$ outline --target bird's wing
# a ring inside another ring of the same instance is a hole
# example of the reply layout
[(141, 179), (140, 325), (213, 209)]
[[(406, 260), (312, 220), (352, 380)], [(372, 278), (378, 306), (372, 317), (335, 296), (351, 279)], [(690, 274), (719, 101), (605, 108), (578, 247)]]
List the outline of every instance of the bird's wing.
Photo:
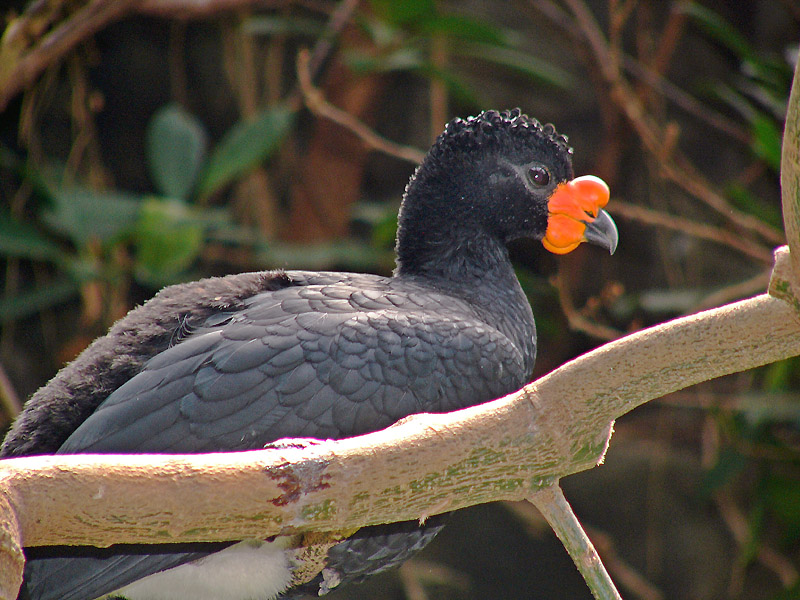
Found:
[(463, 311), (452, 309), (453, 299), (428, 295), (418, 306), (406, 297), (406, 306), (395, 297), (368, 293), (339, 285), (287, 288), (255, 299), (246, 310), (194, 331), (190, 336), (151, 359), (141, 372), (117, 389), (65, 442), (59, 453), (96, 452), (187, 453), (260, 448), (276, 439), (292, 437), (341, 438), (381, 429), (414, 412), (443, 412), (479, 403), (517, 389), (525, 380), (522, 354), (506, 336)]
[[(452, 298), (403, 290), (390, 293), (342, 284), (292, 287), (254, 297), (242, 311), (208, 319), (205, 324), (147, 362), (142, 371), (116, 390), (66, 441), (59, 453), (108, 453), (121, 452), (188, 453), (259, 448), (278, 439), (294, 437), (341, 438), (381, 429), (412, 413), (449, 411), (492, 399), (522, 386), (526, 377), (523, 355), (506, 336), (472, 316), (467, 306)], [(108, 593), (135, 579), (195, 558), (189, 554), (166, 567), (158, 557), (151, 562), (137, 555), (71, 563), (72, 584), (59, 568), (55, 579), (46, 565), (37, 568), (35, 585), (68, 599), (70, 585), (89, 579), (94, 589)]]

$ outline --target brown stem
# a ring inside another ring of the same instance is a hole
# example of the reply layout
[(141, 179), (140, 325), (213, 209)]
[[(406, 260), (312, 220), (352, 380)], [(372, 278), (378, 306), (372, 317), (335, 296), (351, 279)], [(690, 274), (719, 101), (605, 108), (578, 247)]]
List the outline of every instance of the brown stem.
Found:
[(553, 282), (557, 290), (561, 308), (568, 320), (570, 328), (577, 331), (581, 331), (593, 337), (603, 340), (612, 340), (620, 337), (623, 333), (611, 327), (606, 326), (591, 320), (580, 313), (576, 308), (572, 299), (563, 270), (559, 270)]
[[(750, 553), (749, 546), (754, 542), (751, 538), (750, 527), (746, 517), (733, 501), (727, 495), (715, 494), (714, 500), (722, 518), (732, 535), (738, 546)], [(782, 555), (764, 542), (759, 542), (757, 546), (755, 557), (758, 562), (775, 574), (785, 588), (790, 588), (800, 580), (800, 575), (790, 559)]]
[(687, 218), (632, 204), (615, 198), (612, 205), (614, 214), (650, 225), (681, 232), (687, 235), (725, 245), (757, 260), (765, 264), (771, 262), (772, 252), (769, 248), (728, 231), (720, 228), (695, 222)]
[(425, 154), (421, 150), (414, 148), (397, 144), (379, 135), (352, 115), (332, 105), (326, 101), (321, 91), (313, 86), (309, 66), (310, 57), (307, 51), (302, 51), (298, 54), (297, 65), (298, 78), (306, 105), (315, 115), (328, 119), (340, 125), (353, 133), (370, 148), (409, 162), (417, 164), (421, 162)]
[(596, 600), (622, 600), (593, 545), (585, 533), (557, 482), (533, 492), (528, 498), (540, 511), (562, 542), (576, 566), (584, 578)]
[(61, 58), (78, 44), (112, 22), (131, 12), (141, 0), (96, 0), (87, 4), (35, 43), (31, 49), (22, 51), (20, 56), (7, 43), (0, 47), (0, 62), (8, 61), (8, 67), (0, 68), (0, 112), (4, 110), (10, 100), (21, 90), (31, 85), (46, 68)]
[[(563, 0), (572, 12), (581, 34), (593, 52), (595, 65), (608, 84), (611, 96), (622, 110), (639, 136), (646, 149), (657, 158), (664, 156), (663, 143), (665, 131), (647, 111), (621, 74), (621, 66), (616, 60), (592, 13), (582, 0)], [(783, 233), (756, 218), (732, 207), (705, 179), (695, 168), (693, 164), (680, 153), (676, 151), (670, 155), (670, 160), (660, 162), (662, 174), (688, 193), (702, 201), (744, 231), (755, 233), (771, 244), (781, 244), (784, 240)]]

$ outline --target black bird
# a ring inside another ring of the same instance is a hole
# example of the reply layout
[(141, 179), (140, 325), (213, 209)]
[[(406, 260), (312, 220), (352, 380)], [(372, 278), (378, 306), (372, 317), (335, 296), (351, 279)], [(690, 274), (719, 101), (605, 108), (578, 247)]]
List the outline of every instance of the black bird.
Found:
[[(515, 110), (503, 112), (490, 111), (448, 123), (409, 182), (399, 214), (396, 269), (392, 277), (345, 273), (289, 271), (245, 273), (169, 287), (122, 319), (32, 397), (6, 437), (0, 455), (4, 457), (57, 453), (193, 453), (255, 449), (285, 438), (343, 438), (381, 429), (412, 413), (451, 411), (509, 394), (529, 381), (537, 349), (533, 313), (510, 264), (506, 243), (518, 238), (534, 238), (554, 253), (567, 253), (585, 240), (615, 251), (617, 228), (602, 208), (610, 198), (606, 184), (592, 176), (574, 178), (567, 138)], [(133, 600), (208, 599), (247, 600), (321, 593), (402, 562), (432, 539), (442, 524), (430, 521), (424, 528), (413, 522), (365, 528), (330, 549), (324, 571), (308, 584), (294, 585), (284, 540), (241, 542), (237, 544), (129, 545), (103, 549), (68, 547), (28, 549), (23, 596), (38, 600), (90, 600), (108, 594)]]

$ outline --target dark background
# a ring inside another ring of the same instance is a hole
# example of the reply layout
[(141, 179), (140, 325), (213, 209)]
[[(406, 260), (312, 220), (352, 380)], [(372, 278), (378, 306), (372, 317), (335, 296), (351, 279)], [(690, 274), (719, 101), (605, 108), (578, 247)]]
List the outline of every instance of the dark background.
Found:
[[(448, 119), (487, 109), (517, 107), (566, 133), (575, 149), (575, 173), (601, 175), (612, 187), (610, 211), (620, 227), (620, 248), (612, 258), (589, 246), (557, 259), (532, 242), (511, 249), (520, 278), (533, 304), (540, 336), (537, 376), (608, 340), (659, 322), (761, 293), (766, 289), (772, 248), (782, 243), (778, 166), (785, 108), (800, 35), (800, 6), (791, 0), (705, 1), (364, 1), (336, 25), (337, 3), (321, 0), (212, 3), (204, 14), (175, 0), (112, 21), (47, 68), (0, 113), (0, 353), (5, 427), (14, 416), (15, 397), (24, 399), (125, 312), (170, 283), (225, 273), (269, 268), (336, 269), (391, 273), (396, 210), (414, 162), (369, 147), (346, 128), (303, 108), (297, 85), (297, 52), (330, 42), (314, 81), (328, 102), (394, 142), (424, 150)], [(800, 372), (794, 359), (691, 388), (650, 403), (619, 420), (604, 466), (562, 481), (567, 494), (627, 599), (800, 598), (797, 571), (800, 566)], [(460, 511), (430, 548), (400, 571), (336, 593), (331, 598), (419, 598), (416, 581), (432, 599), (589, 598), (588, 591), (559, 543), (533, 510), (523, 505), (494, 504)], [(50, 20), (34, 39), (79, 16), (80, 2), (54, 2)], [(22, 1), (1, 11), (35, 29)]]

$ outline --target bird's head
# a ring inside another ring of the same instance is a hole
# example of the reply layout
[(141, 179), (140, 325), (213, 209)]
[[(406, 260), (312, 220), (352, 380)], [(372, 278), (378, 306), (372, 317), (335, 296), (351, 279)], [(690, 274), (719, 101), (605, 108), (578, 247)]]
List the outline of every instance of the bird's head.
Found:
[(481, 239), (504, 245), (513, 239), (526, 238), (541, 240), (546, 249), (557, 254), (569, 253), (584, 241), (599, 245), (614, 253), (618, 238), (615, 223), (603, 209), (609, 199), (609, 189), (601, 179), (593, 176), (574, 177), (572, 166), (572, 151), (565, 136), (558, 134), (552, 125), (544, 125), (516, 110), (502, 112), (486, 111), (474, 117), (452, 120), (436, 141), (408, 184), (400, 213), (397, 245), (399, 272), (422, 270), (452, 259), (454, 253), (469, 252), (471, 247), (481, 252)]

